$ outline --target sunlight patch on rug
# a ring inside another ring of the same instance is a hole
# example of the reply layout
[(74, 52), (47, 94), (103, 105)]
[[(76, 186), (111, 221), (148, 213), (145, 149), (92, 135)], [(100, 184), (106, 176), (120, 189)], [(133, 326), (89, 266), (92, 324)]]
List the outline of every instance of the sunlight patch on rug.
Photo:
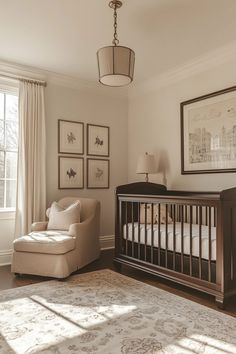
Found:
[(0, 292), (0, 353), (6, 354), (10, 353), (21, 354), (25, 353), (66, 354), (119, 354), (192, 354), (236, 354), (236, 319), (151, 286), (142, 283), (109, 270), (103, 270), (74, 276), (63, 282), (56, 280)]
[[(59, 344), (66, 339), (71, 339), (85, 334), (89, 328), (103, 323), (113, 318), (127, 314), (135, 309), (135, 306), (122, 306), (118, 305), (102, 306), (82, 306), (62, 303), (55, 303), (37, 295), (34, 295), (28, 298), (21, 298), (16, 300), (12, 300), (1, 303), (0, 308), (4, 308), (5, 312), (1, 320), (7, 323), (11, 317), (12, 309), (17, 309), (13, 322), (1, 330), (1, 335), (6, 341), (15, 353), (34, 353), (44, 349), (52, 345)], [(40, 339), (40, 344), (38, 343), (40, 334), (44, 334)]]

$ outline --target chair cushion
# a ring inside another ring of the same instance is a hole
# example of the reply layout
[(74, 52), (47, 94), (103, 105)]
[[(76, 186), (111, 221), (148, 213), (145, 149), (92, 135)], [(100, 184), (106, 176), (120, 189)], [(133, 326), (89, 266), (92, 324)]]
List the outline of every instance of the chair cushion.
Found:
[(75, 223), (79, 223), (80, 221), (80, 201), (78, 200), (66, 208), (64, 208), (57, 203), (58, 202), (53, 202), (50, 209), (49, 216), (49, 220), (47, 228), (49, 230), (69, 230), (70, 225)]
[(75, 237), (70, 236), (67, 232), (63, 231), (53, 230), (47, 230), (49, 231), (37, 232), (32, 232), (29, 234), (21, 237), (15, 240), (13, 244), (15, 251), (28, 252), (38, 253), (55, 254), (63, 254), (75, 249)]

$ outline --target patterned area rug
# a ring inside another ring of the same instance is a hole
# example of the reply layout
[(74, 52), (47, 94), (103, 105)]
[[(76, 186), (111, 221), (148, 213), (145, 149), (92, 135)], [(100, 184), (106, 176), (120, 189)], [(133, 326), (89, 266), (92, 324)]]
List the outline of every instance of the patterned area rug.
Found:
[(192, 353), (211, 354), (236, 354), (236, 319), (216, 311), (156, 288), (137, 281), (109, 270), (104, 270), (75, 276), (64, 282), (51, 281), (0, 292), (0, 353), (35, 353), (76, 354), (81, 353), (98, 354), (114, 354), (118, 353), (129, 354), (188, 354)]

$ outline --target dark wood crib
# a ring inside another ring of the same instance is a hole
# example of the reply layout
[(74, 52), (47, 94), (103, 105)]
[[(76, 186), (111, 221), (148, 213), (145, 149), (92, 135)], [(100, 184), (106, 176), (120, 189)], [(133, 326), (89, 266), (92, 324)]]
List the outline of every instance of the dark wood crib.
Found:
[(116, 190), (116, 220), (115, 243), (115, 255), (114, 262), (119, 267), (123, 264), (179, 283), (213, 295), (219, 307), (223, 308), (226, 299), (236, 294), (236, 187), (218, 192), (197, 192), (168, 190), (163, 185), (145, 182), (140, 182), (119, 186)]

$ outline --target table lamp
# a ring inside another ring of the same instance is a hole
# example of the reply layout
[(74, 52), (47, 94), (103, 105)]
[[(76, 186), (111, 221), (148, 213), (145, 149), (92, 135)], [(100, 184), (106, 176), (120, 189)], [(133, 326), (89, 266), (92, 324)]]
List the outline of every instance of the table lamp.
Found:
[(145, 181), (148, 182), (149, 180), (148, 175), (154, 173), (156, 173), (156, 164), (155, 160), (154, 155), (148, 154), (146, 151), (146, 153), (139, 156), (136, 173), (139, 174), (145, 174)]

